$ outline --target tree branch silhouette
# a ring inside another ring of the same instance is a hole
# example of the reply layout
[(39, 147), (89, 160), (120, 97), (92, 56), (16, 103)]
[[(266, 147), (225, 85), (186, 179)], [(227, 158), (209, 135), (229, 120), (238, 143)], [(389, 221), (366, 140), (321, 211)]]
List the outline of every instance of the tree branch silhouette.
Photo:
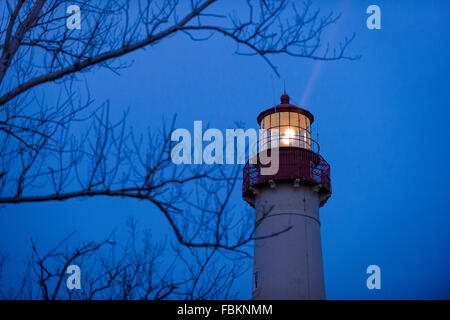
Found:
[[(5, 205), (98, 197), (102, 196), (143, 200), (162, 214), (173, 232), (178, 245), (173, 250), (196, 261), (184, 260), (192, 275), (200, 273), (204, 282), (192, 281), (190, 291), (179, 283), (169, 282), (142, 295), (147, 298), (164, 299), (175, 295), (184, 298), (218, 297), (230, 288), (229, 284), (239, 272), (225, 268), (215, 268), (216, 273), (206, 270), (218, 254), (232, 254), (239, 258), (250, 256), (246, 247), (255, 237), (255, 229), (260, 224), (250, 212), (238, 215), (243, 209), (234, 207), (230, 199), (240, 184), (241, 166), (177, 166), (171, 162), (172, 141), (169, 136), (175, 127), (175, 117), (170, 121), (163, 120), (159, 131), (153, 129), (145, 133), (136, 133), (127, 122), (127, 111), (118, 119), (111, 119), (109, 101), (95, 106), (83, 74), (102, 67), (116, 73), (129, 66), (124, 59), (139, 49), (152, 49), (162, 42), (180, 36), (186, 36), (193, 41), (206, 41), (215, 35), (222, 36), (236, 45), (236, 54), (260, 56), (278, 76), (278, 71), (270, 57), (277, 55), (319, 60), (358, 59), (346, 53), (354, 35), (333, 46), (322, 42), (322, 33), (338, 21), (339, 16), (332, 13), (321, 15), (319, 10), (313, 10), (311, 2), (306, 0), (299, 9), (295, 2), (286, 0), (250, 0), (230, 3), (219, 0), (161, 1), (139, 0), (134, 1), (64, 0), (7, 1), (4, 10), (0, 12), (0, 204)], [(81, 256), (90, 256), (110, 242), (87, 243), (66, 256), (58, 248), (41, 257), (36, 245), (32, 243), (34, 277), (38, 277), (43, 299), (54, 299), (60, 296), (63, 266)], [(107, 290), (118, 285), (119, 278), (133, 275), (127, 265), (117, 264), (106, 272), (107, 278), (93, 279), (90, 294), (83, 298), (92, 298), (106, 291), (114, 298), (131, 298), (134, 280), (124, 280), (120, 294), (114, 294)], [(66, 11), (69, 4), (81, 7), (82, 29), (69, 29), (65, 24), (70, 15)], [(58, 272), (50, 271), (46, 263), (55, 257), (64, 257), (64, 263)], [(59, 90), (58, 96), (46, 96), (45, 88), (50, 85)], [(144, 272), (146, 264), (134, 265), (134, 272)], [(48, 282), (56, 278), (59, 285), (51, 291)], [(288, 227), (267, 237), (288, 231)], [(213, 283), (217, 288), (202, 286)]]

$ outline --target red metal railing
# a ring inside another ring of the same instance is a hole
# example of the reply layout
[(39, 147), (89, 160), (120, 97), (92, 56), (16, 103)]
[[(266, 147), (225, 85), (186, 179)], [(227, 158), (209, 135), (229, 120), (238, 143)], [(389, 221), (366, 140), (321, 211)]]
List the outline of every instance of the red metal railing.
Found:
[(256, 164), (250, 164), (248, 161), (243, 170), (243, 187), (242, 194), (245, 197), (250, 187), (265, 183), (271, 180), (277, 181), (284, 180), (292, 180), (299, 179), (314, 184), (322, 184), (321, 191), (331, 193), (330, 166), (319, 154), (303, 148), (288, 147), (279, 147), (279, 169), (277, 173), (273, 175), (260, 175), (260, 168), (264, 166), (259, 162)]

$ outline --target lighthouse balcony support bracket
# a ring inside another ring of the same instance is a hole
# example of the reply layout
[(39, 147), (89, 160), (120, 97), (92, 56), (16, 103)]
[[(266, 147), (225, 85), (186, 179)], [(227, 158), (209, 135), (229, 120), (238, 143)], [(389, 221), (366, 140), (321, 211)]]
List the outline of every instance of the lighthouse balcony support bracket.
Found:
[(247, 163), (243, 170), (243, 185), (242, 196), (250, 205), (254, 206), (254, 200), (258, 187), (264, 185), (268, 185), (272, 188), (276, 186), (276, 181), (292, 181), (293, 185), (298, 187), (301, 184), (309, 184), (315, 186), (315, 192), (319, 192), (320, 202), (321, 206), (325, 204), (331, 194), (330, 166), (319, 154), (307, 149), (287, 147), (281, 147), (279, 150), (279, 169), (277, 173), (273, 175), (260, 175), (262, 164), (259, 162), (255, 164)]

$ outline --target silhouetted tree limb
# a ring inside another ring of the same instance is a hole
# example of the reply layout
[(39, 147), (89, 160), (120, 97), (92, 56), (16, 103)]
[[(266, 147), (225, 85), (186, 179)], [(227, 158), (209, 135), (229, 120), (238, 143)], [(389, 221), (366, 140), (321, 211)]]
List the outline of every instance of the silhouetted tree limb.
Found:
[[(221, 34), (250, 50), (247, 54), (256, 54), (262, 56), (278, 75), (275, 67), (270, 61), (268, 56), (274, 54), (286, 54), (298, 57), (324, 60), (355, 59), (356, 56), (346, 55), (345, 50), (354, 37), (347, 39), (335, 49), (331, 50), (327, 43), (324, 48), (320, 36), (325, 29), (339, 19), (339, 15), (329, 14), (320, 17), (319, 10), (312, 11), (310, 1), (305, 2), (301, 12), (288, 0), (242, 1), (236, 4), (239, 15), (233, 6), (230, 12), (223, 12), (224, 9), (214, 4), (223, 2), (218, 0), (203, 0), (191, 1), (189, 6), (177, 1), (98, 1), (38, 0), (33, 5), (19, 0), (13, 10), (6, 10), (2, 20), (7, 27), (1, 34), (0, 85), (12, 64), (20, 70), (25, 67), (17, 58), (28, 61), (31, 56), (42, 56), (44, 62), (43, 66), (26, 66), (28, 72), (17, 78), (14, 84), (3, 90), (0, 96), (0, 106), (36, 86), (84, 71), (93, 66), (101, 66), (116, 69), (111, 63), (114, 59), (142, 48), (153, 45), (177, 33), (186, 33), (194, 40), (208, 39), (209, 37), (197, 37), (195, 32), (208, 31)], [(83, 21), (82, 30), (70, 30), (66, 28), (65, 22), (68, 16), (65, 12), (66, 5), (80, 5)]]
[[(174, 245), (169, 258), (165, 243), (153, 241), (149, 233), (141, 235), (136, 228), (136, 223), (132, 218), (128, 223), (129, 237), (121, 249), (118, 243), (112, 240), (113, 234), (104, 241), (83, 243), (73, 246), (73, 234), (69, 235), (56, 246), (42, 255), (35, 241), (31, 239), (32, 254), (28, 264), (29, 268), (21, 276), (22, 286), (5, 293), (0, 290), (1, 299), (32, 299), (55, 300), (65, 299), (76, 300), (108, 299), (137, 300), (188, 299), (204, 299), (233, 298), (232, 287), (234, 281), (246, 268), (242, 262), (217, 260), (218, 248), (206, 248), (201, 250), (187, 249)], [(81, 269), (80, 289), (69, 289), (66, 285), (68, 267), (74, 264)], [(5, 259), (0, 254), (0, 276)], [(3, 287), (0, 281), (0, 289)]]

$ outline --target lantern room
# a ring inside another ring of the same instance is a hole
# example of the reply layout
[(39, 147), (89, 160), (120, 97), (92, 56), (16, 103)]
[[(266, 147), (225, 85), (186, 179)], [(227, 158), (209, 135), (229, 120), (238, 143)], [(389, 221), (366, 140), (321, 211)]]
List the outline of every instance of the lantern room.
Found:
[(271, 155), (276, 148), (279, 167), (277, 173), (269, 175), (260, 174), (261, 168), (265, 166), (259, 159), (259, 153), (256, 163), (248, 161), (243, 170), (243, 197), (250, 205), (254, 206), (257, 189), (263, 187), (268, 184), (273, 186), (278, 182), (292, 182), (296, 185), (315, 185), (320, 195), (320, 205), (323, 205), (331, 194), (330, 167), (320, 154), (319, 144), (311, 138), (311, 126), (314, 121), (314, 117), (309, 111), (291, 104), (288, 94), (282, 94), (281, 103), (260, 113), (256, 120), (261, 128), (259, 144), (259, 152), (268, 150)]
[(260, 151), (277, 147), (292, 147), (301, 148), (318, 152), (318, 144), (313, 141), (311, 137), (311, 125), (315, 119), (309, 111), (290, 104), (290, 97), (286, 94), (281, 95), (281, 104), (262, 112), (257, 119), (261, 129), (261, 135), (259, 143)]

